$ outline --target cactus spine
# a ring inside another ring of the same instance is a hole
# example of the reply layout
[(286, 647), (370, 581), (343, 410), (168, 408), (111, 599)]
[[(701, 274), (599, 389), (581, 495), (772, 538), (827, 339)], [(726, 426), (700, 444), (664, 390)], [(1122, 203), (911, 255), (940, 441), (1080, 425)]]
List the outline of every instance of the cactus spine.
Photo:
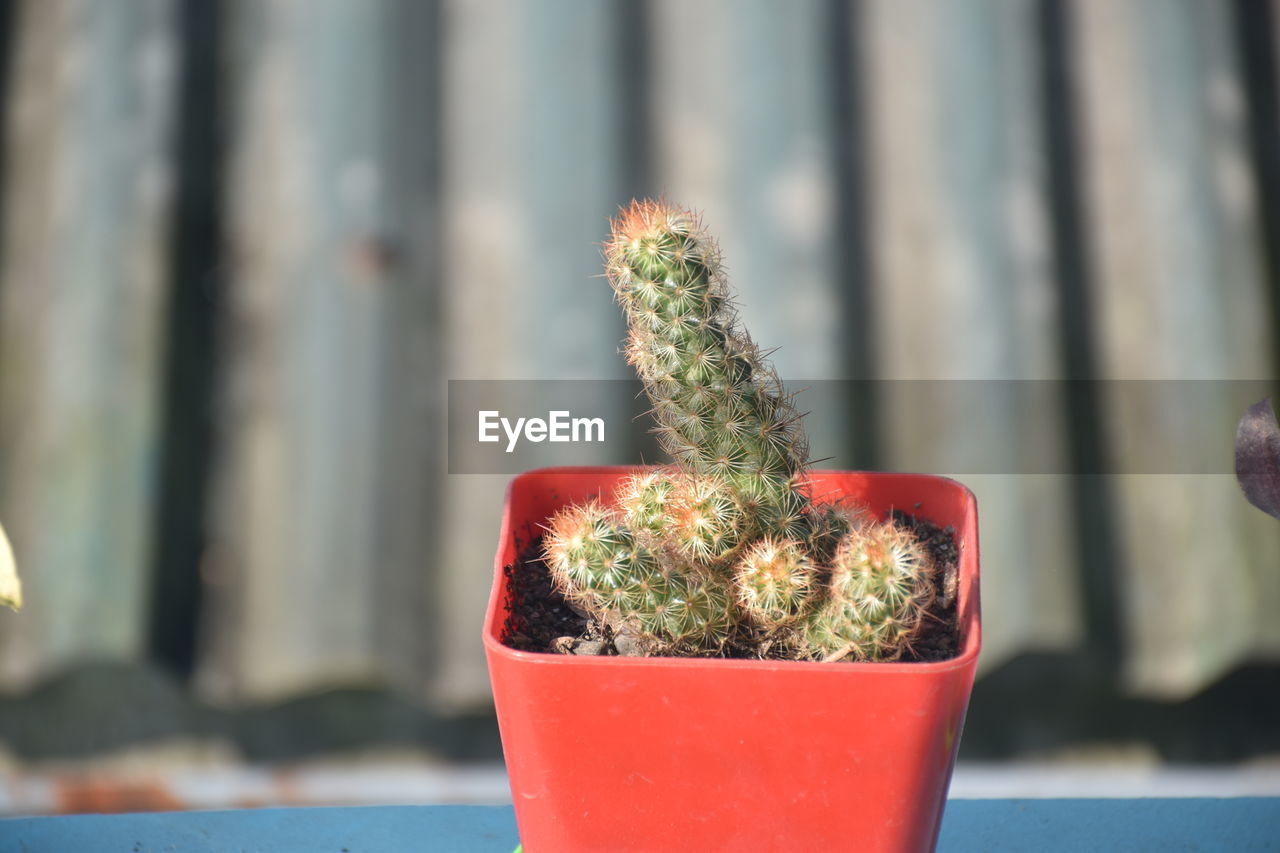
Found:
[(629, 325), (625, 353), (646, 387), (661, 444), (677, 463), (625, 478), (609, 504), (594, 502), (564, 509), (549, 522), (544, 557), (556, 583), (570, 601), (618, 630), (640, 635), (648, 653), (718, 651), (728, 639), (770, 639), (798, 658), (879, 660), (896, 658), (909, 646), (933, 597), (929, 559), (910, 533), (891, 524), (867, 521), (840, 504), (813, 504), (803, 484), (808, 454), (800, 419), (772, 368), (735, 320), (717, 247), (693, 214), (662, 202), (635, 202), (616, 219), (605, 247), (606, 272)]

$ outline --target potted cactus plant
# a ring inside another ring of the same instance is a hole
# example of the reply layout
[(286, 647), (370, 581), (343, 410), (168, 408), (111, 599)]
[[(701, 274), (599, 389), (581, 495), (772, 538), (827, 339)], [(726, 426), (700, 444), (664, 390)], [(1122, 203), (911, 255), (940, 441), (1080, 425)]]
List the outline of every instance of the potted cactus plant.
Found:
[[(626, 353), (650, 396), (659, 440), (675, 462), (648, 468), (545, 469), (518, 476), (509, 488), (483, 639), (524, 851), (927, 850), (934, 846), (980, 646), (976, 509), (971, 491), (941, 477), (809, 470), (801, 419), (756, 345), (735, 322), (717, 248), (694, 216), (665, 202), (635, 202), (616, 220), (605, 250), (607, 274), (628, 321)], [(522, 583), (539, 570), (594, 633), (592, 642), (570, 642), (540, 652), (512, 647), (521, 628)], [(945, 654), (920, 654), (922, 638), (949, 630), (954, 644)], [(892, 510), (912, 510), (911, 524)]]

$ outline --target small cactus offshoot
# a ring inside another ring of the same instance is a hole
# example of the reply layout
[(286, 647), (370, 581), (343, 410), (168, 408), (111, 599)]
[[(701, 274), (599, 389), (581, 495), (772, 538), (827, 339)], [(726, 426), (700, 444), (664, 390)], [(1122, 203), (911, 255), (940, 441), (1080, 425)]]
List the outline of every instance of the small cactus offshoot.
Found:
[(801, 617), (807, 610), (816, 588), (816, 570), (800, 543), (792, 540), (776, 540), (767, 536), (750, 545), (736, 565), (733, 579), (739, 602), (746, 617), (753, 622), (766, 628), (776, 628), (789, 624)]
[(562, 510), (548, 523), (543, 556), (557, 586), (571, 603), (621, 634), (629, 634), (649, 654), (718, 653), (730, 639), (767, 643), (798, 659), (892, 660), (909, 650), (935, 594), (929, 557), (910, 532), (892, 523), (872, 521), (843, 504), (814, 502), (805, 485), (808, 452), (800, 417), (767, 360), (736, 321), (717, 245), (693, 214), (660, 201), (633, 202), (615, 221), (604, 251), (607, 275), (628, 322), (627, 359), (636, 369), (652, 405), (658, 439), (676, 463), (626, 477), (608, 502), (596, 501)]
[(723, 643), (734, 623), (728, 586), (712, 574), (680, 569), (653, 538), (620, 525), (614, 512), (595, 502), (562, 510), (551, 520), (544, 553), (553, 577), (570, 601), (589, 612), (608, 614), (616, 630), (632, 632), (652, 644), (671, 649), (702, 648)]
[(837, 659), (850, 655), (863, 660), (894, 659), (908, 649), (934, 593), (928, 557), (910, 532), (891, 524), (866, 526), (852, 531), (840, 543), (833, 560), (827, 600), (810, 616), (805, 626), (805, 646)]

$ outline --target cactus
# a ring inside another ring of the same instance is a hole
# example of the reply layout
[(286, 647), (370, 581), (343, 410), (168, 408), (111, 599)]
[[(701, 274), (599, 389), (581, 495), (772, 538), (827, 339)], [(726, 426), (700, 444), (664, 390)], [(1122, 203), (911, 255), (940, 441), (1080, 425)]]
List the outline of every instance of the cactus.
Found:
[(628, 322), (625, 356), (636, 369), (652, 405), (659, 441), (676, 462), (624, 478), (610, 502), (596, 501), (564, 509), (548, 522), (543, 555), (555, 583), (570, 602), (620, 633), (636, 636), (644, 653), (719, 653), (729, 643), (778, 647), (797, 659), (893, 660), (909, 648), (934, 597), (929, 559), (911, 533), (888, 522), (873, 522), (841, 503), (814, 503), (804, 486), (808, 452), (799, 417), (776, 374), (747, 334), (736, 323), (718, 249), (694, 215), (661, 201), (635, 202), (616, 219), (605, 247), (606, 272)]
[(838, 659), (849, 655), (860, 660), (894, 659), (908, 649), (934, 593), (928, 557), (910, 532), (890, 523), (867, 525), (854, 529), (842, 539), (833, 560), (827, 600), (810, 617), (805, 627), (804, 644), (814, 654)]
[(749, 337), (736, 326), (717, 247), (691, 213), (653, 201), (633, 204), (614, 224), (613, 235), (606, 245), (606, 272), (630, 326), (625, 351), (650, 396), (661, 445), (686, 469), (724, 484), (736, 497), (745, 527), (790, 535), (802, 533), (807, 502), (794, 483), (804, 470), (807, 454), (799, 419), (778, 379)]
[(589, 612), (606, 615), (615, 631), (630, 631), (665, 649), (698, 648), (722, 644), (734, 621), (727, 587), (711, 575), (680, 569), (640, 531), (633, 532), (620, 524), (615, 513), (597, 502), (566, 508), (550, 520), (545, 556), (552, 575), (569, 600)]
[(814, 592), (816, 569), (800, 543), (792, 540), (779, 540), (766, 536), (749, 546), (735, 567), (734, 586), (740, 603), (748, 619), (768, 629), (775, 629), (786, 625), (804, 616)]

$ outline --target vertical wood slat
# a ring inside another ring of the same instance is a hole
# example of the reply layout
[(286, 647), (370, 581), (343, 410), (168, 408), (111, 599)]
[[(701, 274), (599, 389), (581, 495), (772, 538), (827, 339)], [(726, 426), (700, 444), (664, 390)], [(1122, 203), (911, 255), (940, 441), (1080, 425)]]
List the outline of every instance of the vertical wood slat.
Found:
[[(621, 87), (612, 44), (618, 33), (622, 3), (591, 0), (526, 0), (508, 4), (448, 3), (444, 135), (447, 167), (443, 188), (448, 341), (445, 375), (451, 379), (621, 379), (631, 375), (618, 351), (624, 330), (609, 288), (601, 277), (600, 243), (607, 236), (608, 220), (622, 203), (624, 111), (640, 107), (617, 100)], [(440, 566), (442, 669), (436, 682), (435, 699), (446, 706), (487, 702), (488, 686), (479, 637), (506, 480), (505, 476), (458, 474), (447, 477), (446, 534), (436, 557)], [(614, 425), (625, 424), (629, 390), (621, 384), (598, 401), (596, 413)], [(628, 461), (605, 458), (584, 444), (578, 464)]]
[[(656, 180), (673, 201), (700, 211), (719, 240), (744, 327), (764, 350), (777, 349), (770, 358), (792, 392), (803, 392), (804, 381), (844, 379), (855, 367), (840, 363), (840, 301), (836, 293), (833, 170), (829, 40), (825, 5), (818, 3), (784, 4), (746, 0), (689, 3), (661, 0), (652, 6), (653, 44), (662, 48), (653, 64), (652, 93)], [(804, 421), (815, 459), (846, 455), (848, 429), (831, 416), (814, 415)]]
[(221, 409), (222, 450), (208, 557), (204, 653), (197, 677), (202, 692), (220, 700), (269, 699), (332, 684), (420, 684), (427, 666), (426, 559), (434, 529), (431, 476), (438, 471), (431, 435), (433, 398), (432, 231), (432, 5), (406, 0), (366, 2), (275, 0), (269, 3), (234, 3), (228, 10), (234, 144), (230, 152), (228, 241), (231, 264)]
[(23, 614), (0, 613), (0, 679), (13, 688), (85, 659), (132, 659), (142, 652), (157, 456), (168, 228), (172, 179), (171, 125), (175, 111), (175, 3), (165, 0), (110, 4), (72, 0), (30, 0), (16, 9), (14, 61), (6, 122), (5, 227), (0, 292), (0, 516), (10, 532), (27, 587)]
[(1227, 4), (1088, 1), (1076, 6), (1076, 59), (1083, 90), (1082, 143), (1090, 169), (1086, 190), (1091, 241), (1097, 248), (1096, 293), (1102, 371), (1108, 379), (1155, 381), (1140, 385), (1107, 383), (1107, 437), (1118, 460), (1155, 445), (1172, 460), (1189, 448), (1220, 440), (1225, 450), (1221, 475), (1130, 474), (1117, 478), (1118, 520), (1125, 565), (1128, 685), (1143, 693), (1181, 697), (1205, 685), (1250, 653), (1280, 603), (1267, 579), (1280, 575), (1280, 530), (1242, 502), (1230, 472), (1229, 449), (1239, 411), (1226, 388), (1209, 387), (1193, 410), (1184, 389), (1159, 380), (1260, 379), (1269, 373), (1269, 318), (1260, 278), (1256, 206), (1245, 157), (1243, 103)]
[(1050, 381), (1060, 376), (1037, 81), (1038, 62), (1033, 2), (896, 3), (888, 0), (865, 5), (863, 41), (870, 81), (871, 221), (877, 361), (886, 384), (880, 430), (891, 470), (952, 471), (979, 496), (983, 559), (984, 667), (990, 668), (1024, 650), (1069, 648), (1080, 638), (1070, 511), (1062, 475), (1024, 471), (1065, 472), (1064, 421)]

